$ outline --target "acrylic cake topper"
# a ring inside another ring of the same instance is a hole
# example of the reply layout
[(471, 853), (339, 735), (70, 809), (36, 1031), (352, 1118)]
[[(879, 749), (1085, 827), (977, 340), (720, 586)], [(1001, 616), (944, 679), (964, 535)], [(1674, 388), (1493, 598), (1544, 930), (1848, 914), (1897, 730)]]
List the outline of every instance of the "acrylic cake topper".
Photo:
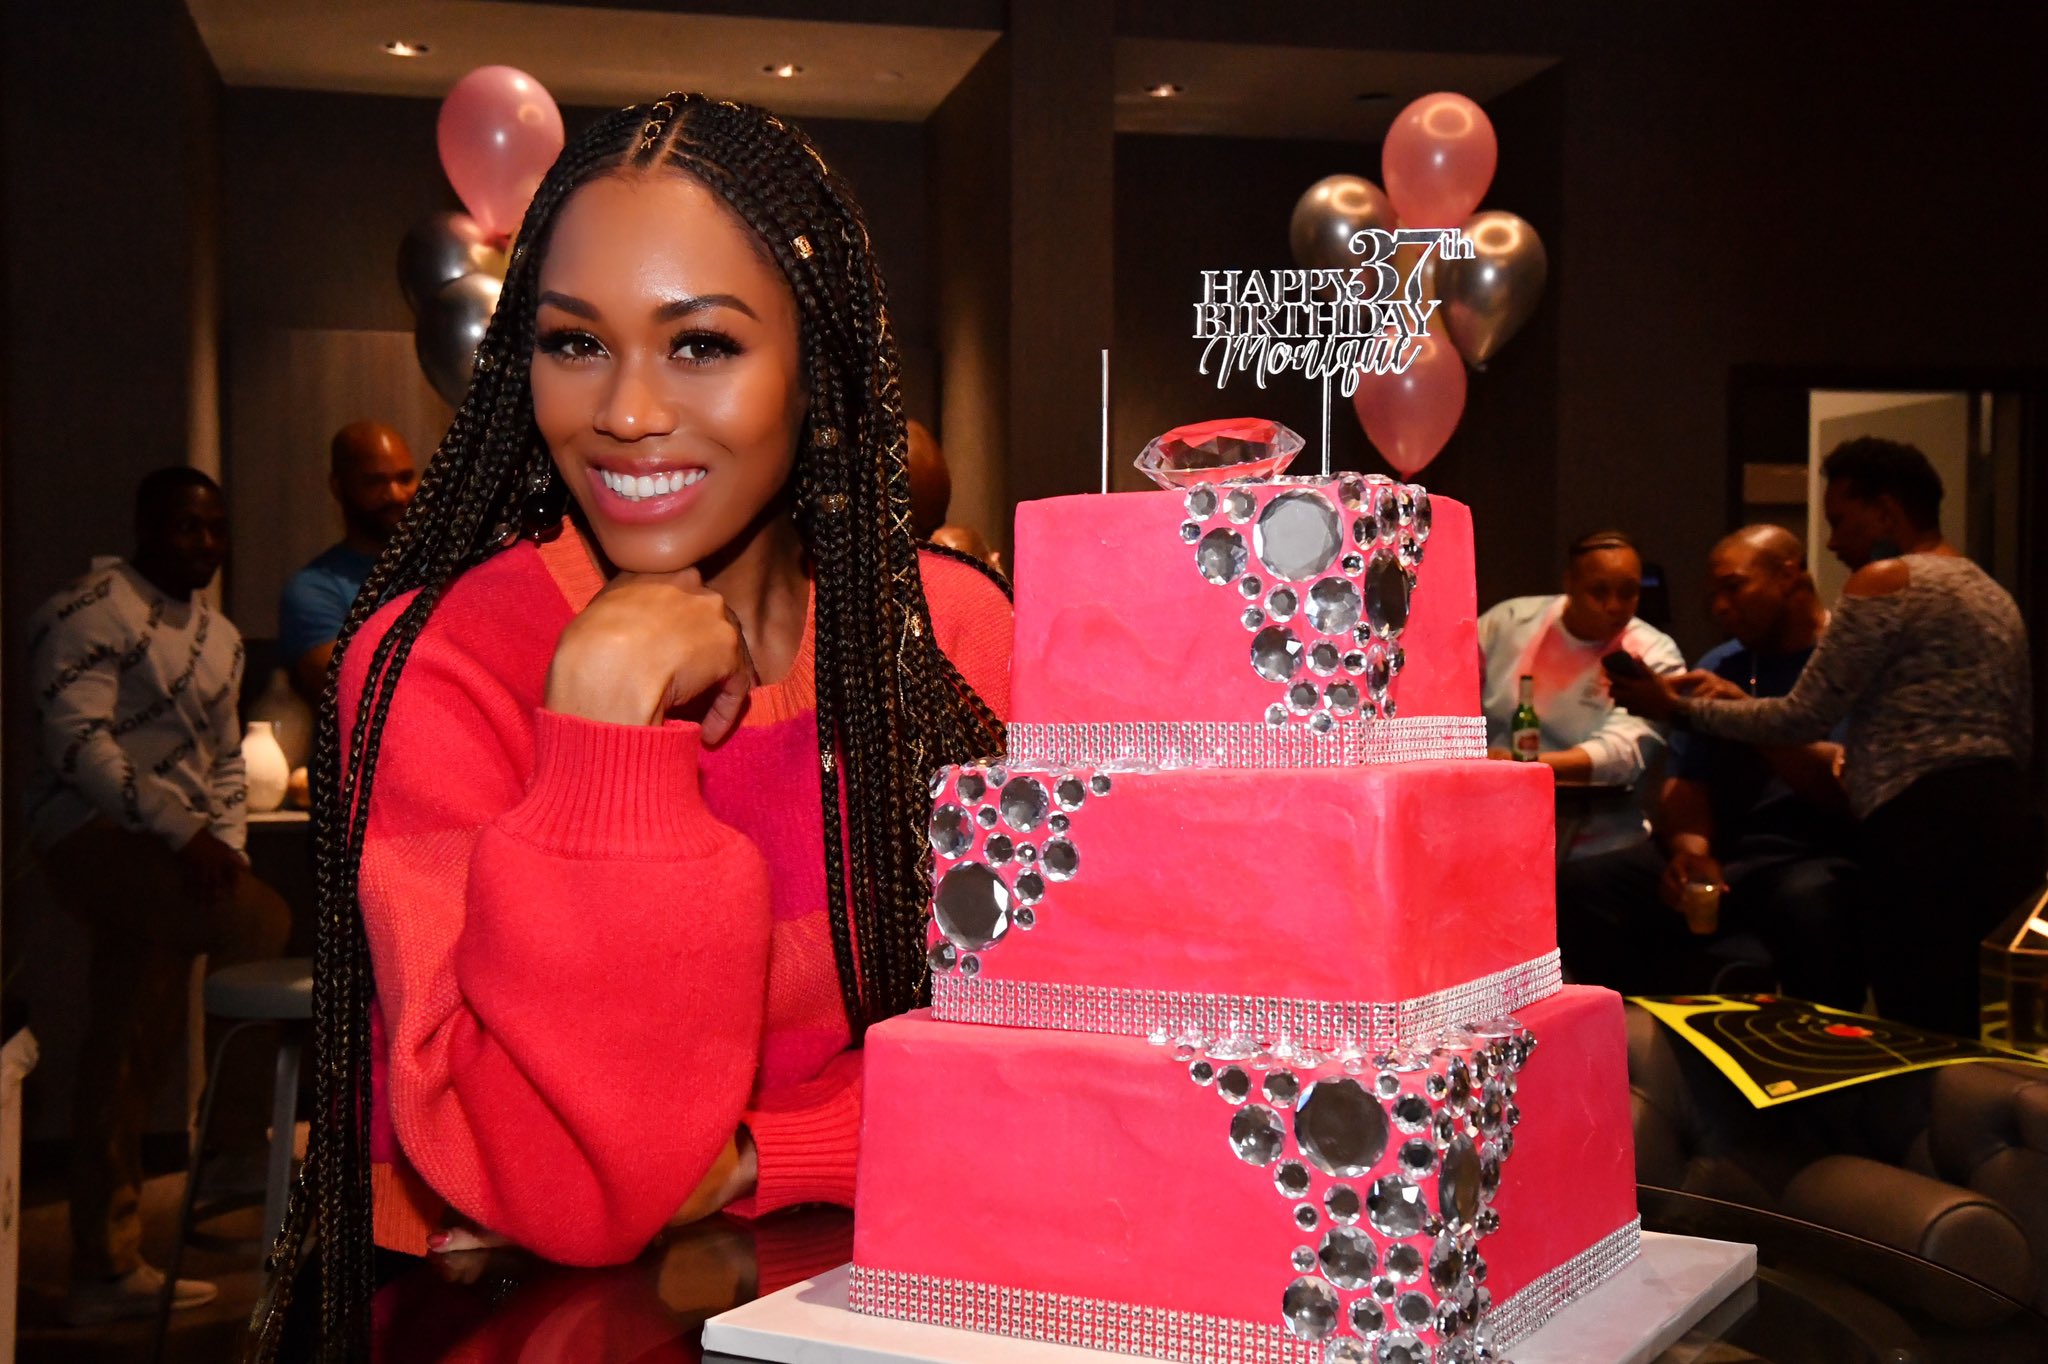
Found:
[(1276, 477), (1282, 474), (1305, 443), (1297, 433), (1277, 422), (1251, 417), (1202, 422), (1176, 428), (1151, 440), (1133, 462), (1137, 468), (1162, 487), (1175, 491), (1204, 483), (1231, 483)]
[[(1353, 396), (1362, 373), (1403, 374), (1417, 357), (1441, 302), (1423, 298), (1423, 276), (1432, 255), (1444, 260), (1473, 259), (1476, 249), (1460, 229), (1364, 229), (1352, 235), (1348, 246), (1361, 262), (1348, 269), (1204, 270), (1200, 298), (1195, 304), (1194, 339), (1205, 343), (1197, 368), (1201, 375), (1214, 375), (1219, 390), (1235, 375), (1250, 374), (1261, 390), (1269, 377), (1295, 372), (1321, 384), (1322, 474), (1331, 473), (1331, 380), (1338, 380), (1344, 397)], [(1183, 486), (1191, 480), (1170, 478), (1175, 466), (1154, 449), (1155, 440), (1137, 460), (1138, 468), (1165, 487)], [(1108, 351), (1103, 351), (1103, 492), (1108, 492)], [(1272, 476), (1293, 456), (1290, 450), (1268, 474), (1241, 472), (1250, 460), (1228, 461), (1232, 478)], [(1412, 261), (1401, 260), (1402, 250), (1413, 251)], [(1182, 428), (1162, 440), (1200, 428)]]
[[(1413, 362), (1440, 302), (1422, 298), (1422, 281), (1431, 254), (1443, 260), (1473, 259), (1476, 249), (1459, 229), (1402, 229), (1391, 232), (1370, 227), (1353, 235), (1349, 244), (1361, 263), (1349, 269), (1204, 270), (1202, 298), (1195, 305), (1195, 339), (1207, 342), (1197, 371), (1206, 376), (1214, 372), (1219, 389), (1233, 376), (1249, 373), (1262, 389), (1267, 377), (1292, 372), (1317, 380), (1341, 379), (1343, 396), (1351, 396), (1362, 373), (1400, 374)], [(1410, 247), (1420, 247), (1404, 278), (1396, 253)]]

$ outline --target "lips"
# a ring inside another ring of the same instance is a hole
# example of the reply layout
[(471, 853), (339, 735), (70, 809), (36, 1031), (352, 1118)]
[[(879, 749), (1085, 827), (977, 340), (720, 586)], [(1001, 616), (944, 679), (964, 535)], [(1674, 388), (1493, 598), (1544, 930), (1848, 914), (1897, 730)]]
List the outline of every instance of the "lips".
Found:
[(595, 510), (618, 522), (639, 524), (663, 520), (681, 513), (694, 499), (710, 473), (700, 466), (679, 466), (636, 468), (608, 468), (593, 464), (586, 467), (586, 475), (595, 496)]
[(630, 501), (648, 499), (682, 491), (702, 480), (708, 472), (701, 468), (682, 468), (658, 471), (650, 474), (608, 470), (600, 467), (595, 470), (604, 486), (615, 495)]

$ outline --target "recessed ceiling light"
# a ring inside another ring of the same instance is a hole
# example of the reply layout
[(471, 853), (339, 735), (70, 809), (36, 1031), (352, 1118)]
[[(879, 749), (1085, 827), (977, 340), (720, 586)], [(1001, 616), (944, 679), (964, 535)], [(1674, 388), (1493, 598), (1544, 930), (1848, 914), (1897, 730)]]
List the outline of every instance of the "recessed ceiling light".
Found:
[(804, 69), (801, 65), (786, 62), (777, 64), (770, 64), (763, 67), (764, 73), (786, 79), (793, 78), (803, 73)]
[(403, 40), (395, 40), (382, 44), (382, 51), (395, 57), (408, 58), (423, 56), (431, 50), (428, 44)]
[(1150, 86), (1146, 91), (1149, 96), (1162, 99), (1177, 97), (1183, 93), (1183, 87), (1177, 84), (1161, 82)]

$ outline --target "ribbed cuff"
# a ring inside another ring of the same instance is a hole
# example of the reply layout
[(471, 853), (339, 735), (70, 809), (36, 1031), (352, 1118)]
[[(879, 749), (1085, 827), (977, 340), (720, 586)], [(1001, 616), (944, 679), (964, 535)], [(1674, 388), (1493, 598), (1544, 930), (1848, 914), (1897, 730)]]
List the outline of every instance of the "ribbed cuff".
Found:
[(729, 1210), (743, 1217), (759, 1217), (798, 1204), (823, 1203), (852, 1207), (861, 1109), (861, 1086), (856, 1082), (839, 1089), (821, 1104), (802, 1109), (745, 1112), (740, 1120), (751, 1136), (756, 1151), (757, 1173), (755, 1192), (750, 1199), (732, 1205)]
[(729, 836), (704, 805), (698, 778), (700, 728), (693, 722), (670, 722), (657, 727), (601, 723), (542, 710), (536, 717), (534, 776), (524, 799), (499, 820), (502, 831), (564, 857), (669, 859), (705, 855), (721, 848)]

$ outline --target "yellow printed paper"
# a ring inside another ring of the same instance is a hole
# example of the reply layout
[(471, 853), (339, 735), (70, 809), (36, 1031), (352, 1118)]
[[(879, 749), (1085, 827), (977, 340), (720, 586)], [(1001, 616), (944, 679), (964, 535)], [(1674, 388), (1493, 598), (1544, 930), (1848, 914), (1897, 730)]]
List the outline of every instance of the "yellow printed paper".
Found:
[(1924, 1031), (1911, 1026), (1774, 995), (1692, 995), (1630, 998), (1712, 1062), (1757, 1108), (1767, 1107), (1873, 1080), (1938, 1066), (1993, 1060), (2048, 1066), (2042, 1057)]

